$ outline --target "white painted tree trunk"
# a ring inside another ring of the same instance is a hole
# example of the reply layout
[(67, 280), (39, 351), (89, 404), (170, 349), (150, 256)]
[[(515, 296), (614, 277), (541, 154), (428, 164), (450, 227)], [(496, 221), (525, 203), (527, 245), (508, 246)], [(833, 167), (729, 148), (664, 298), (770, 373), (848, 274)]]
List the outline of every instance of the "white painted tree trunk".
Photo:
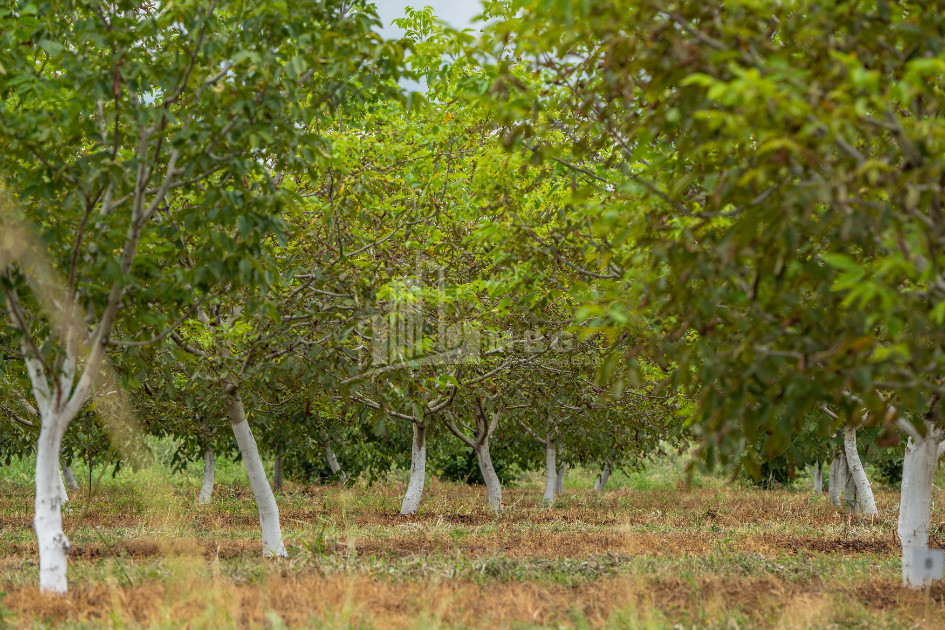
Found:
[(812, 468), (813, 480), (813, 492), (818, 495), (823, 493), (823, 461), (817, 460)]
[(926, 436), (920, 440), (908, 439), (903, 466), (900, 507), (898, 523), (898, 531), (902, 547), (902, 568), (903, 586), (917, 588), (925, 586), (928, 582), (922, 578), (923, 572), (914, 564), (913, 559), (916, 552), (928, 548), (928, 537), (932, 484), (939, 457), (939, 444), (943, 436), (943, 431), (927, 425)]
[(549, 434), (546, 440), (546, 486), (543, 498), (543, 504), (547, 506), (551, 506), (554, 500), (557, 481), (556, 450), (556, 444)]
[(274, 465), (273, 488), (277, 491), (282, 490), (284, 483), (284, 455), (281, 453), (277, 453), (275, 457)]
[(203, 480), (198, 500), (198, 504), (206, 504), (210, 503), (213, 493), (215, 478), (215, 454), (212, 448), (207, 448), (204, 453), (204, 463)]
[(66, 485), (69, 489), (74, 490), (78, 490), (79, 486), (73, 471), (70, 466), (63, 464), (62, 466), (62, 470), (65, 480)]
[(416, 514), (422, 496), (425, 480), (426, 448), (426, 421), (413, 422), (413, 432), (410, 477), (407, 490), (403, 500), (400, 514), (405, 515)]
[(502, 491), (501, 484), (493, 465), (490, 451), (488, 438), (486, 438), (483, 443), (474, 449), (482, 476), (485, 482), (487, 489), (489, 506), (492, 511), (500, 511), (502, 508)]
[(602, 471), (598, 477), (596, 481), (594, 486), (594, 490), (599, 492), (603, 490), (607, 483), (611, 474), (611, 466), (610, 462), (605, 462)]
[(844, 481), (843, 477), (846, 466), (842, 453), (839, 452), (834, 454), (830, 467), (829, 474), (829, 484), (828, 488), (830, 503), (837, 507), (842, 507), (842, 490)]
[(557, 472), (555, 482), (555, 496), (559, 495), (563, 493), (564, 485), (564, 479), (566, 474), (567, 468), (567, 464), (563, 462), (560, 462), (557, 468)]
[(260, 455), (245, 414), (238, 390), (235, 386), (229, 385), (224, 396), (228, 414), (258, 508), (262, 533), (263, 552), (266, 557), (287, 557), (287, 552), (282, 541), (278, 507), (273, 493), (268, 481)]
[(61, 417), (43, 418), (38, 443), (36, 465), (36, 488), (34, 526), (37, 536), (40, 559), (40, 589), (47, 592), (64, 593), (68, 591), (67, 568), (67, 556), (71, 549), (71, 545), (62, 528), (62, 495), (64, 491), (59, 468), (59, 453), (64, 429), (60, 430), (61, 425), (69, 425)]
[(60, 465), (57, 476), (59, 483), (59, 489), (61, 502), (64, 507), (68, 505), (69, 499), (64, 480), (61, 467)]
[(866, 516), (874, 517), (878, 515), (877, 508), (871, 486), (859, 456), (856, 441), (856, 428), (847, 426), (844, 430), (844, 446), (847, 462), (849, 476), (855, 488), (858, 511)]
[(324, 455), (333, 475), (337, 476), (340, 485), (344, 485), (347, 480), (346, 474), (342, 469), (332, 448), (330, 442), (326, 442), (323, 448)]

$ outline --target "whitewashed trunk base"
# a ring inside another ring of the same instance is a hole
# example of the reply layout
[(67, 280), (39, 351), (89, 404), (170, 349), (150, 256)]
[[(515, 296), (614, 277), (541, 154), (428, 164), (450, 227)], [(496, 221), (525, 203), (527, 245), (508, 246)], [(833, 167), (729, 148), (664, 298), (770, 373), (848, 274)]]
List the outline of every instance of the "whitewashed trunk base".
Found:
[(233, 432), (240, 450), (259, 512), (263, 550), (265, 557), (288, 557), (282, 539), (278, 506), (268, 481), (262, 461), (259, 454), (256, 442), (250, 429), (238, 391), (232, 390), (225, 395), (225, 401)]
[(913, 558), (916, 551), (927, 549), (930, 513), (932, 484), (939, 457), (938, 450), (942, 435), (942, 430), (928, 427), (925, 437), (917, 442), (910, 438), (907, 443), (903, 467), (900, 507), (897, 531), (901, 540), (902, 550), (902, 567), (903, 587), (920, 588), (925, 586), (929, 583), (920, 567), (914, 566)]
[(212, 498), (215, 480), (215, 454), (213, 450), (208, 448), (204, 454), (204, 461), (203, 480), (198, 499), (198, 504), (209, 504)]
[(36, 465), (36, 488), (34, 526), (37, 537), (40, 560), (40, 569), (39, 582), (41, 591), (62, 594), (68, 591), (67, 566), (67, 557), (71, 549), (71, 545), (62, 528), (62, 507), (64, 488), (59, 468), (59, 452), (62, 438), (54, 428), (59, 422), (43, 421), (38, 443)]
[(600, 474), (595, 482), (594, 490), (599, 492), (603, 490), (607, 483), (611, 474), (611, 465), (608, 461), (604, 466)]
[(332, 448), (330, 442), (326, 442), (323, 448), (323, 451), (327, 462), (333, 475), (337, 477), (339, 485), (344, 485), (347, 480), (346, 474), (342, 469)]
[(844, 431), (844, 447), (846, 455), (849, 477), (855, 489), (856, 497), (856, 508), (858, 512), (866, 516), (872, 517), (879, 516), (870, 483), (860, 459), (856, 442), (856, 428), (846, 427)]
[(546, 486), (542, 502), (546, 506), (551, 506), (554, 501), (557, 482), (556, 449), (556, 443), (549, 437), (546, 441)]
[(410, 477), (407, 490), (402, 503), (400, 514), (405, 515), (416, 514), (421, 500), (425, 481), (426, 447), (426, 422), (414, 422), (413, 427), (413, 432)]

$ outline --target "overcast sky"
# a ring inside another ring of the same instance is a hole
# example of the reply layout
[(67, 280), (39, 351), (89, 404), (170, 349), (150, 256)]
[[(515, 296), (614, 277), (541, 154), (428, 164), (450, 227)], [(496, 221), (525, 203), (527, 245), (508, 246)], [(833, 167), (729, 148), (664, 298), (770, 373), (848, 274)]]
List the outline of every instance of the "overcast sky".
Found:
[(417, 10), (427, 5), (432, 7), (436, 16), (456, 29), (473, 28), (477, 31), (480, 27), (478, 22), (475, 27), (472, 22), (472, 18), (483, 11), (479, 0), (375, 0), (379, 15), (384, 25), (382, 35), (386, 37), (394, 37), (402, 35), (402, 31), (391, 24), (392, 20), (404, 16), (405, 7), (409, 5)]

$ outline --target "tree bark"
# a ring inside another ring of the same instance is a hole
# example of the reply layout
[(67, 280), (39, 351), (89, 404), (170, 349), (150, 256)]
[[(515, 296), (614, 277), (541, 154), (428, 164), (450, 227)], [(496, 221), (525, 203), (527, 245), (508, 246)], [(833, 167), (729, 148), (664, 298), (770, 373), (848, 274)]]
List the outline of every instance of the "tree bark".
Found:
[(212, 448), (207, 448), (204, 453), (204, 463), (203, 480), (198, 500), (198, 504), (209, 504), (212, 498), (215, 479), (215, 454)]
[(492, 463), (488, 436), (482, 444), (474, 449), (482, 476), (485, 482), (487, 489), (489, 506), (492, 511), (500, 511), (502, 508), (502, 490), (500, 481)]
[(327, 462), (333, 474), (337, 477), (339, 485), (344, 485), (347, 480), (346, 474), (342, 469), (332, 448), (330, 441), (326, 441), (323, 447), (323, 451)]
[(818, 494), (823, 493), (823, 463), (821, 460), (817, 460), (812, 468), (813, 480), (813, 493)]
[(426, 425), (425, 420), (413, 422), (413, 432), (410, 477), (407, 490), (403, 500), (400, 514), (405, 515), (416, 514), (422, 495), (425, 479), (426, 449)]
[(273, 487), (274, 491), (281, 491), (284, 484), (284, 456), (281, 452), (276, 454), (274, 464)]
[(61, 501), (63, 506), (66, 507), (69, 502), (69, 498), (64, 481), (61, 465), (60, 465), (57, 471), (57, 476), (59, 484), (59, 489)]
[(67, 557), (71, 549), (71, 545), (62, 528), (63, 487), (59, 467), (59, 454), (63, 435), (68, 424), (64, 416), (53, 416), (41, 419), (41, 427), (38, 442), (36, 465), (36, 488), (34, 526), (37, 537), (40, 559), (40, 589), (47, 592), (64, 593), (68, 591), (67, 566)]
[(837, 507), (842, 507), (842, 502), (841, 498), (842, 492), (844, 471), (846, 467), (842, 452), (836, 452), (831, 462), (829, 473), (828, 487), (830, 503)]
[(546, 439), (545, 447), (546, 467), (546, 486), (543, 498), (543, 504), (546, 506), (551, 506), (554, 500), (557, 483), (556, 448), (556, 441), (549, 435)]
[(902, 567), (903, 587), (920, 588), (927, 585), (928, 581), (914, 562), (914, 557), (917, 552), (928, 548), (928, 537), (932, 484), (939, 457), (939, 446), (944, 432), (927, 424), (925, 436), (916, 441), (911, 436), (907, 443), (903, 467), (900, 507), (897, 531), (901, 540), (902, 552)]
[(611, 474), (611, 462), (605, 462), (602, 471), (598, 477), (596, 481), (594, 486), (594, 490), (599, 492), (603, 490), (607, 483)]
[(555, 481), (555, 496), (562, 494), (564, 486), (564, 480), (567, 469), (567, 464), (563, 462), (558, 463), (556, 478)]
[(857, 510), (864, 515), (873, 517), (878, 515), (874, 497), (871, 486), (859, 456), (856, 441), (856, 428), (847, 426), (844, 430), (844, 446), (847, 462), (849, 477), (855, 487)]
[(229, 383), (225, 389), (225, 402), (232, 429), (238, 445), (258, 508), (262, 533), (263, 552), (266, 557), (287, 557), (287, 552), (283, 544), (277, 503), (266, 476), (256, 443), (247, 420), (237, 387)]
[(78, 490), (79, 486), (73, 471), (69, 465), (62, 464), (62, 470), (67, 488), (73, 490)]

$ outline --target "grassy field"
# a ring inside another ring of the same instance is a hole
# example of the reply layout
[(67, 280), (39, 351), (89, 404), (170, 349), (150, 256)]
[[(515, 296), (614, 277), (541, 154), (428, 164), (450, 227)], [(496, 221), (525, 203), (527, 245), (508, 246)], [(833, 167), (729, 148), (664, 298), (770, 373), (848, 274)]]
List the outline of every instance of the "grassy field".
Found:
[[(485, 489), (429, 481), (419, 516), (397, 515), (405, 480), (394, 477), (386, 484), (348, 488), (290, 485), (278, 496), (289, 559), (263, 560), (254, 505), (239, 465), (220, 461), (216, 495), (211, 506), (195, 505), (200, 469), (172, 476), (158, 465), (137, 474), (103, 475), (89, 498), (85, 480), (64, 522), (74, 546), (69, 569), (71, 592), (65, 599), (38, 593), (36, 545), (31, 526), (32, 501), (30, 461), (0, 469), (0, 627), (141, 627), (514, 628), (549, 627), (580, 628), (915, 628), (945, 627), (945, 589), (916, 592), (901, 590), (895, 522), (898, 497), (894, 490), (875, 487), (881, 518), (873, 524), (839, 512), (822, 496), (812, 496), (802, 481), (792, 490), (765, 491), (702, 476), (686, 489), (679, 461), (663, 460), (649, 470), (629, 477), (617, 473), (604, 493), (591, 492), (592, 473), (571, 470), (564, 495), (551, 510), (538, 508), (541, 491), (538, 474), (505, 493), (507, 508), (497, 517), (485, 510)], [(934, 491), (933, 546), (945, 542), (941, 491)]]

